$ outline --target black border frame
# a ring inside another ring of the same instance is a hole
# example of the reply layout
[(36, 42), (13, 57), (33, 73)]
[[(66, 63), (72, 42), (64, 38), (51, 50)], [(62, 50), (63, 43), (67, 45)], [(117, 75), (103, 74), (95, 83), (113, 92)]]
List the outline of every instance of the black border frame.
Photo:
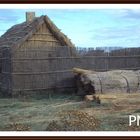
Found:
[(140, 3), (140, 0), (0, 0), (0, 4), (136, 4)]
[(138, 136), (88, 136), (90, 137), (86, 136), (81, 137), (83, 136), (2, 136), (1, 135), (0, 140), (76, 140), (74, 139), (79, 140), (123, 140), (121, 139), (126, 140), (140, 140), (140, 137)]

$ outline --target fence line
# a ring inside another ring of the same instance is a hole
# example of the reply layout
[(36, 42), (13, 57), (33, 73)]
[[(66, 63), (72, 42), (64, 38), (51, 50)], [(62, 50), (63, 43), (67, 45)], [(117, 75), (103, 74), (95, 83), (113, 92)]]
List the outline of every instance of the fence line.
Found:
[[(139, 58), (140, 56), (140, 55), (135, 55), (131, 56), (86, 56), (72, 57), (53, 57), (39, 58), (11, 58), (12, 59), (10, 60), (15, 60), (13, 62), (16, 60), (46, 60), (61, 59), (78, 59), (93, 58)], [(1, 59), (10, 59), (10, 58), (6, 57), (8, 58), (4, 57), (6, 58), (0, 58)]]
[[(74, 79), (74, 75), (72, 71), (72, 67), (76, 67), (84, 69), (89, 69), (97, 71), (103, 71), (119, 69), (122, 70), (136, 70), (140, 69), (140, 48), (130, 49), (112, 50), (108, 51), (93, 49), (82, 49), (84, 48), (78, 50), (78, 48), (71, 50), (77, 54), (71, 56), (69, 52), (70, 48), (66, 47), (62, 47), (49, 47), (45, 48), (44, 46), (41, 51), (41, 47), (35, 49), (33, 48), (22, 48), (19, 50), (4, 49), (0, 57), (0, 61), (2, 64), (2, 77), (3, 81), (2, 84), (6, 86), (4, 88), (9, 84), (9, 90), (18, 91), (27, 90), (25, 91), (34, 90), (54, 89), (52, 88), (56, 89), (61, 87), (66, 88), (75, 86)], [(11, 79), (12, 83), (13, 81), (12, 85), (8, 83)], [(9, 78), (7, 81), (7, 77)]]

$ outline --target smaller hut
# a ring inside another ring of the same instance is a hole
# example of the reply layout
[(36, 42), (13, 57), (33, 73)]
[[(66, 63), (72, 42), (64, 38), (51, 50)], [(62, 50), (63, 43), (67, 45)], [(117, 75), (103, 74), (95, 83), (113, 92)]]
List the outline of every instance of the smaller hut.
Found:
[(73, 69), (73, 70), (76, 75), (77, 90), (77, 94), (87, 95), (88, 94), (105, 94), (112, 93), (110, 94), (123, 93), (139, 93), (140, 91), (140, 70), (135, 71), (129, 70), (115, 70), (103, 72), (99, 72), (87, 70), (76, 68)]

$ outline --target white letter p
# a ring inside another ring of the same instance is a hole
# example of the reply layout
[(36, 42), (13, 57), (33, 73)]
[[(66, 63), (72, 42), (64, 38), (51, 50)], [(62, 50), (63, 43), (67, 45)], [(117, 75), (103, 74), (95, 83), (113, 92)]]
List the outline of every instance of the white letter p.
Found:
[(136, 121), (136, 116), (132, 115), (129, 115), (129, 126), (130, 126), (133, 124), (131, 123)]

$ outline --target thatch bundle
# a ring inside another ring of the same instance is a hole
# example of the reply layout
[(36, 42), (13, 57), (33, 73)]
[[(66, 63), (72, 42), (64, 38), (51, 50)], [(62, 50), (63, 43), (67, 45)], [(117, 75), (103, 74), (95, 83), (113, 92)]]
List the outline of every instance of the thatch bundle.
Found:
[(103, 93), (133, 93), (140, 92), (140, 84), (139, 86), (140, 80), (140, 70), (136, 71), (128, 70), (115, 70), (104, 72), (99, 72), (91, 71), (75, 68), (74, 67), (73, 72), (76, 73), (76, 80), (77, 90), (78, 94), (84, 95), (88, 94)]

